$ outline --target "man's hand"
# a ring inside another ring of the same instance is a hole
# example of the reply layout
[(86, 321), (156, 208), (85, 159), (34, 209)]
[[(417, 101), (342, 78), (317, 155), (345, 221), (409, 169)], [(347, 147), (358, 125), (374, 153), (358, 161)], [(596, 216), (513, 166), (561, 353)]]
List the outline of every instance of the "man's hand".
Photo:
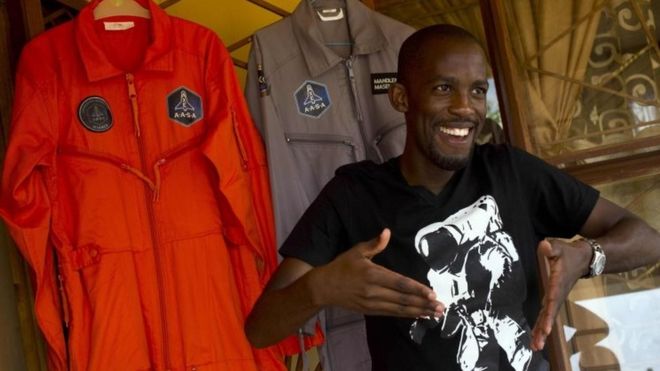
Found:
[(313, 272), (317, 281), (318, 292), (315, 299), (320, 306), (335, 305), (340, 306), (363, 313), (373, 315), (381, 315), (416, 318), (423, 316), (441, 317), (445, 307), (436, 298), (432, 289), (412, 279), (389, 270), (370, 261), (373, 257), (384, 250), (390, 239), (390, 229), (384, 229), (379, 236), (369, 241), (356, 244), (349, 250), (340, 255), (330, 263)]
[(249, 340), (254, 347), (265, 347), (271, 345), (291, 334), (325, 306), (336, 305), (367, 314), (406, 317), (441, 317), (444, 311), (444, 306), (436, 300), (436, 295), (430, 288), (410, 278), (405, 277), (372, 262), (373, 257), (384, 250), (390, 239), (390, 230), (384, 229), (380, 235), (371, 241), (359, 243), (327, 264), (316, 268), (301, 260), (289, 257), (284, 259), (246, 321), (245, 329)]
[(592, 251), (586, 242), (580, 241), (569, 243), (559, 240), (542, 240), (538, 246), (537, 252), (541, 257), (545, 257), (549, 263), (549, 279), (544, 280), (545, 292), (542, 304), (542, 308), (532, 332), (531, 348), (536, 351), (543, 349), (547, 336), (551, 333), (552, 324), (558, 312), (576, 281), (587, 273)]

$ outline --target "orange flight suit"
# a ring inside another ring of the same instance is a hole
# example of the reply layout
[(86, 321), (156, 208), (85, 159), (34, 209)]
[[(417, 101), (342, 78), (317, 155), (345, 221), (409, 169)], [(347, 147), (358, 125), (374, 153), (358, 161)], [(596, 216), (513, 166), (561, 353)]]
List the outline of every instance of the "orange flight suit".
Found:
[(277, 264), (265, 155), (262, 144), (248, 113), (234, 73), (232, 59), (213, 31), (167, 14), (151, 1), (140, 0), (151, 11), (151, 18), (115, 17), (95, 21), (92, 12), (98, 0), (83, 9), (75, 20), (49, 30), (32, 41), (24, 48), (18, 69), (11, 133), (3, 171), (0, 213), (24, 257), (34, 271), (36, 317), (48, 347), (48, 362), (51, 370), (283, 370), (280, 348), (254, 351), (244, 336), (243, 322)]

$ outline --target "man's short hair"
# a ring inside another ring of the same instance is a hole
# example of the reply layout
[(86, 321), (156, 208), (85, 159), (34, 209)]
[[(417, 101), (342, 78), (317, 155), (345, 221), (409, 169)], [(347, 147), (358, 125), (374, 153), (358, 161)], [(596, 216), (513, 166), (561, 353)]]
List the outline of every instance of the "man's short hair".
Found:
[(457, 39), (476, 43), (483, 49), (480, 40), (463, 28), (449, 24), (437, 24), (420, 29), (415, 32), (405, 40), (401, 47), (398, 58), (398, 81), (404, 83), (415, 69), (420, 58), (421, 54), (425, 52), (424, 45), (432, 41), (444, 39)]

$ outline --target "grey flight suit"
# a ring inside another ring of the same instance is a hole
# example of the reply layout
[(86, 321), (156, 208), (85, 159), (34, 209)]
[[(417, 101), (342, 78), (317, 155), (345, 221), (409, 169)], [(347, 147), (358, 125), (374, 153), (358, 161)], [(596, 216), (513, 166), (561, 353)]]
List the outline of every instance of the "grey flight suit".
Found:
[[(371, 10), (357, 0), (302, 0), (292, 15), (256, 32), (252, 40), (252, 49), (250, 53), (246, 94), (251, 113), (264, 139), (268, 156), (271, 188), (273, 197), (278, 247), (282, 244), (302, 214), (341, 165), (367, 159), (380, 163), (402, 153), (405, 140), (404, 116), (392, 108), (388, 100), (387, 89), (396, 76), (398, 52), (402, 43), (415, 29)], [(371, 361), (366, 341), (363, 315), (337, 308), (329, 308), (319, 316), (326, 336), (326, 344), (320, 349), (324, 371), (371, 370)], [(346, 15), (342, 20), (327, 22), (320, 21), (315, 8), (342, 8)], [(344, 58), (335, 51), (346, 41), (352, 41), (347, 54)], [(332, 27), (343, 27), (348, 30), (345, 38), (327, 40), (342, 33)]]

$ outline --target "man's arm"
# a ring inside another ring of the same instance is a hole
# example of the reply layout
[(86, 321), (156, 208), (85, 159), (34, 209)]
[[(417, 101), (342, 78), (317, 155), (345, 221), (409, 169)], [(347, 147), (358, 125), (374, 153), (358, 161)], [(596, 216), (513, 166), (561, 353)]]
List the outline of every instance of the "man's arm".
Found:
[[(641, 219), (628, 211), (606, 200), (601, 198), (596, 205), (590, 216), (580, 232), (582, 236), (596, 239), (602, 247), (607, 257), (607, 261), (604, 273), (615, 273), (627, 271), (642, 266), (655, 263), (660, 260), (660, 234)], [(587, 248), (588, 253), (586, 265), (591, 259), (591, 248)]]
[(386, 228), (379, 236), (370, 241), (357, 244), (326, 265), (315, 268), (299, 259), (286, 258), (278, 268), (264, 292), (255, 305), (246, 322), (245, 329), (249, 341), (256, 347), (266, 347), (293, 333), (315, 314), (326, 306), (340, 306), (366, 314), (416, 318), (422, 316), (441, 316), (444, 310), (442, 304), (438, 302), (432, 289), (412, 279), (403, 276), (371, 262), (371, 258), (383, 251), (389, 241), (390, 231)]
[[(614, 273), (626, 271), (660, 261), (660, 234), (639, 218), (628, 211), (600, 197), (580, 232), (582, 236), (596, 239), (603, 249), (607, 258), (604, 273)], [(539, 245), (538, 252), (547, 258), (550, 264), (550, 275), (543, 300), (543, 306), (532, 333), (532, 348), (536, 350), (542, 349), (551, 330), (553, 320), (577, 280), (588, 274), (593, 249), (585, 241), (579, 240), (569, 243), (559, 240), (544, 240)]]

